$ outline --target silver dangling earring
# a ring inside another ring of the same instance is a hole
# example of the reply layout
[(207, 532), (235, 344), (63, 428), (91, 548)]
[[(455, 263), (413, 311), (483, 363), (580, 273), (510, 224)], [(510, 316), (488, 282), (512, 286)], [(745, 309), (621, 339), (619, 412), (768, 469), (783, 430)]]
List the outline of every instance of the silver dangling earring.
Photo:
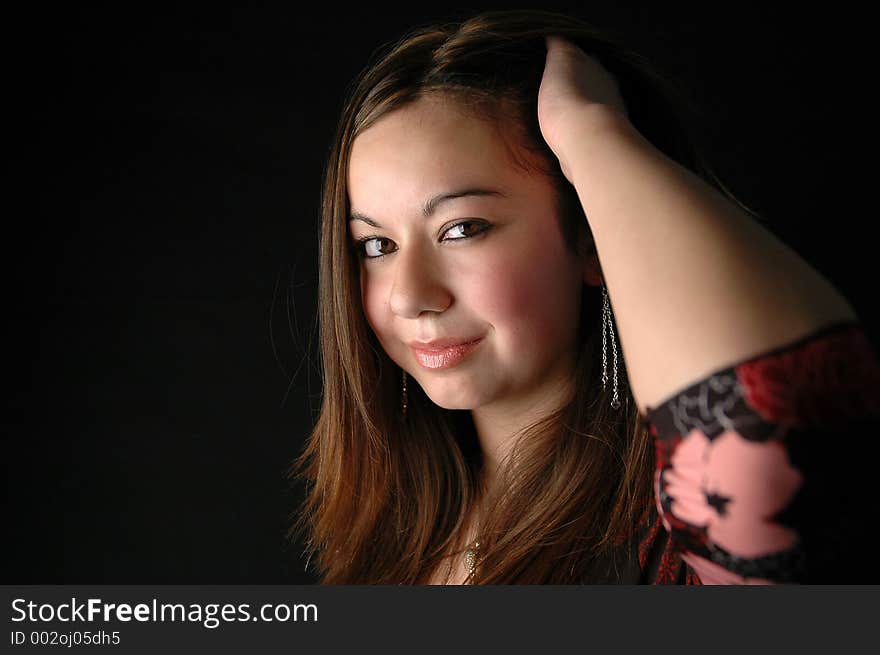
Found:
[(603, 391), (606, 387), (608, 378), (607, 363), (607, 334), (610, 334), (612, 349), (613, 371), (613, 394), (611, 407), (616, 410), (620, 408), (620, 402), (618, 396), (618, 373), (617, 352), (615, 335), (613, 327), (613, 318), (611, 312), (609, 298), (606, 287), (603, 283), (602, 288), (603, 297), (602, 318), (602, 348), (603, 368), (602, 379)]
[(402, 371), (402, 410), (403, 416), (406, 416), (408, 396), (407, 395), (407, 385), (406, 387), (407, 379), (407, 375), (405, 371)]

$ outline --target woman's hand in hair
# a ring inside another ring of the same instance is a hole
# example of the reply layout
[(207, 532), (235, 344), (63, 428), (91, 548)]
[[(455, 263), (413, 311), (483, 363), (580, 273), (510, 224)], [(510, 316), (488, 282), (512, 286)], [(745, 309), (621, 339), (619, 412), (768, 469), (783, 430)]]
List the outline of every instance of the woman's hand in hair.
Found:
[(571, 181), (566, 162), (565, 146), (572, 141), (584, 136), (584, 122), (601, 121), (606, 117), (619, 120), (628, 116), (616, 79), (595, 59), (569, 40), (555, 36), (547, 36), (545, 40), (547, 47), (547, 56), (538, 95), (538, 120), (543, 137), (560, 162), (564, 174)]

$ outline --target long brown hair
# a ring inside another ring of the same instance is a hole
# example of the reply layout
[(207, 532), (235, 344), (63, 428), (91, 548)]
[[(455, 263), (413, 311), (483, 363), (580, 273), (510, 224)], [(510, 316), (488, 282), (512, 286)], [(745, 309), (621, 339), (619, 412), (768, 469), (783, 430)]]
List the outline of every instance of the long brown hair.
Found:
[[(321, 582), (332, 584), (424, 584), (459, 542), (468, 509), (479, 495), (481, 456), (470, 411), (438, 408), (410, 376), (406, 416), (401, 412), (401, 370), (382, 349), (367, 323), (360, 299), (359, 262), (348, 244), (348, 162), (354, 138), (383, 116), (429, 93), (453, 96), (475, 114), (505, 128), (519, 147), (521, 165), (549, 176), (558, 191), (560, 227), (573, 253), (594, 248), (588, 223), (575, 192), (541, 135), (537, 120), (537, 95), (546, 57), (545, 35), (565, 36), (599, 61), (617, 80), (632, 124), (661, 151), (714, 185), (755, 216), (727, 191), (704, 161), (687, 126), (693, 109), (681, 90), (623, 42), (574, 17), (537, 10), (485, 12), (463, 21), (416, 28), (397, 42), (382, 46), (350, 87), (324, 174), (320, 241), (319, 312), (323, 397), (319, 416), (303, 452), (293, 464), (292, 475), (304, 480), (307, 493), (291, 535), (306, 534), (305, 547)], [(611, 385), (602, 389), (601, 289), (583, 286), (574, 395), (568, 403), (520, 433), (498, 484), (485, 505), (492, 508), (479, 526), (481, 559), (472, 583), (558, 584), (612, 581), (636, 531), (653, 509), (654, 445), (631, 394), (621, 359), (620, 410), (611, 410)]]

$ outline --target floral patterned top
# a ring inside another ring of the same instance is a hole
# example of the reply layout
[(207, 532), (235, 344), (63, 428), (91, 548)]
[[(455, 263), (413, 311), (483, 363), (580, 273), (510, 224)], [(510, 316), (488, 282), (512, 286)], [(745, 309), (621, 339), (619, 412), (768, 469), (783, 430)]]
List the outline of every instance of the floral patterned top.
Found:
[(880, 368), (876, 352), (859, 323), (843, 321), (797, 341), (718, 371), (678, 392), (643, 415), (656, 446), (655, 507), (648, 513), (637, 534), (638, 566), (622, 576), (620, 582), (655, 584), (877, 583), (880, 579), (875, 555), (868, 549), (878, 513), (875, 500), (880, 434)]

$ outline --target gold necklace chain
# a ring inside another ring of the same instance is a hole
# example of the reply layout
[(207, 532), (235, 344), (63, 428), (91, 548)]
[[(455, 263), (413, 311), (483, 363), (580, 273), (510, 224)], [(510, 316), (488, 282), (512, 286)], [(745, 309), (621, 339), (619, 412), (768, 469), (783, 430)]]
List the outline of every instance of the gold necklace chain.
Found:
[[(477, 564), (480, 545), (479, 536), (478, 536), (466, 546), (463, 553), (464, 563), (467, 574), (463, 584), (471, 584), (475, 575)], [(446, 580), (447, 585), (451, 578), (454, 567), (455, 557), (450, 557)]]
[(467, 580), (472, 580), (475, 573), (477, 560), (480, 544), (479, 540), (475, 540), (472, 547), (467, 548), (464, 553), (464, 558), (465, 566), (468, 572)]
[[(477, 557), (480, 546), (480, 542), (476, 540), (464, 550), (463, 556), (465, 568), (467, 572), (467, 576), (462, 584), (471, 584), (475, 574), (477, 562)], [(452, 578), (455, 563), (457, 558), (449, 555), (444, 584), (449, 584)]]

